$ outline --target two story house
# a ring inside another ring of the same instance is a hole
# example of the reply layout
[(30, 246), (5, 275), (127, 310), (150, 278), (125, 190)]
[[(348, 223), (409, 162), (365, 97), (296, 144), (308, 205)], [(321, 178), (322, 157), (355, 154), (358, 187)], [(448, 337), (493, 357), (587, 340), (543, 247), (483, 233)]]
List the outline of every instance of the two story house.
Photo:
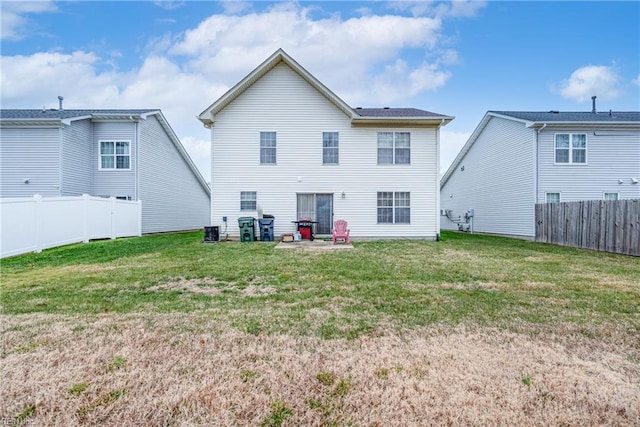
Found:
[(595, 97), (592, 112), (558, 112), (488, 111), (441, 180), (441, 228), (446, 229), (464, 228), (479, 232), (531, 237), (535, 237), (535, 204), (584, 200), (640, 199), (640, 112), (596, 111)]
[(198, 229), (209, 224), (210, 195), (208, 185), (191, 160), (161, 111), (152, 109), (120, 110), (65, 110), (60, 102), (60, 109), (24, 110), (0, 109), (0, 198), (28, 197), (38, 194), (45, 197), (90, 195), (142, 201), (142, 233)]
[(261, 213), (273, 215), (276, 236), (297, 229), (292, 221), (309, 216), (316, 222), (316, 235), (329, 235), (335, 218), (348, 221), (352, 238), (409, 238), (436, 239), (439, 233), (438, 200), (439, 129), (451, 121), (453, 117), (412, 108), (351, 108), (287, 54), (280, 49), (200, 114), (199, 119), (211, 129), (212, 151), (212, 195), (211, 222), (233, 237), (239, 234), (237, 219), (241, 217), (258, 217)]

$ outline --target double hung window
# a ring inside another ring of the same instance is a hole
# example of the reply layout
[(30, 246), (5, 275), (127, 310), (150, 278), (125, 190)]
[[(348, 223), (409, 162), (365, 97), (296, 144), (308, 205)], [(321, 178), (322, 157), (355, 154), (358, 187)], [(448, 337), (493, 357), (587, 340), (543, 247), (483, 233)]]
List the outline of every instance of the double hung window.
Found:
[(339, 132), (323, 132), (323, 164), (339, 164)]
[(260, 132), (260, 164), (276, 164), (276, 132)]
[(406, 224), (410, 223), (410, 192), (377, 192), (377, 221), (379, 224), (384, 223), (402, 223)]
[(99, 169), (103, 170), (118, 169), (122, 169), (126, 170), (130, 169), (130, 159), (131, 155), (130, 150), (130, 141), (99, 141), (100, 149), (100, 158)]
[(410, 164), (411, 157), (410, 138), (410, 132), (378, 132), (377, 137), (377, 144), (378, 164)]
[(586, 134), (580, 133), (559, 133), (555, 135), (555, 164), (586, 164), (587, 158), (586, 154), (587, 148), (587, 141)]
[(257, 208), (257, 193), (254, 191), (242, 191), (240, 194), (240, 211), (255, 211)]

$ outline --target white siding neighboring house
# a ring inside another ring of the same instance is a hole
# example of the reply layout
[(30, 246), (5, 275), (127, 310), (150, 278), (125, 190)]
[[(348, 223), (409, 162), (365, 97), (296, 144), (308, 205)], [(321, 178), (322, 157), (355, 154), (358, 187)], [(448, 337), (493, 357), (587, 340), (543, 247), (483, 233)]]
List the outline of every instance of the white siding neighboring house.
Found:
[(212, 195), (211, 222), (225, 232), (223, 217), (228, 217), (226, 232), (231, 236), (239, 236), (238, 217), (259, 217), (260, 211), (275, 216), (275, 236), (297, 230), (293, 220), (310, 215), (316, 222), (316, 234), (330, 236), (333, 220), (348, 220), (352, 238), (411, 238), (436, 239), (439, 233), (438, 203), (439, 128), (451, 121), (452, 117), (412, 108), (351, 108), (282, 50), (278, 50), (229, 91), (199, 115), (199, 119), (212, 130)]
[[(441, 180), (441, 205), (443, 212), (441, 223), (442, 229), (459, 229), (458, 221), (478, 232), (530, 237), (535, 236), (535, 204), (558, 201), (562, 202), (611, 198), (628, 199), (640, 198), (640, 112), (595, 112), (595, 99), (593, 112), (540, 112), (488, 111)], [(465, 216), (472, 208), (473, 218), (466, 221)]]
[(28, 197), (38, 193), (44, 197), (89, 195), (111, 197), (142, 201), (142, 233), (197, 229), (209, 224), (210, 212), (210, 200), (209, 187), (191, 160), (160, 110), (17, 110), (1, 109), (0, 114), (0, 197)]

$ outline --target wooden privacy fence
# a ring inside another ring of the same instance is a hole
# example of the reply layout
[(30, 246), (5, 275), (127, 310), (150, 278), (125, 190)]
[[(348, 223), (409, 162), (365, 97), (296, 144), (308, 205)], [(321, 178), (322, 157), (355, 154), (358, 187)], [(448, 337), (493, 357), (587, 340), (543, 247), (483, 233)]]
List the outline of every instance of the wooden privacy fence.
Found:
[(571, 202), (536, 204), (535, 211), (536, 224), (535, 235), (535, 241), (555, 244), (637, 256), (640, 256), (640, 199), (628, 200), (591, 200)]

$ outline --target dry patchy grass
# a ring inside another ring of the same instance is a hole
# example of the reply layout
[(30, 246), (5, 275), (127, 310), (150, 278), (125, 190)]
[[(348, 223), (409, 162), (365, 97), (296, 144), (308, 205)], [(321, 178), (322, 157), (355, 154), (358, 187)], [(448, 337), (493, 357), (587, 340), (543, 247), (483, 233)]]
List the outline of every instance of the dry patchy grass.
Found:
[[(360, 425), (364, 426), (459, 425), (594, 425), (631, 426), (640, 424), (640, 344), (637, 330), (610, 324), (595, 326), (561, 325), (553, 328), (526, 324), (516, 325), (509, 331), (473, 326), (415, 328), (402, 334), (383, 327), (352, 340), (325, 340), (315, 337), (280, 334), (269, 335), (244, 333), (205, 314), (139, 314), (70, 316), (34, 314), (2, 316), (2, 377), (0, 415), (6, 419), (30, 421), (38, 425), (144, 425)], [(590, 339), (587, 329), (599, 339)]]

